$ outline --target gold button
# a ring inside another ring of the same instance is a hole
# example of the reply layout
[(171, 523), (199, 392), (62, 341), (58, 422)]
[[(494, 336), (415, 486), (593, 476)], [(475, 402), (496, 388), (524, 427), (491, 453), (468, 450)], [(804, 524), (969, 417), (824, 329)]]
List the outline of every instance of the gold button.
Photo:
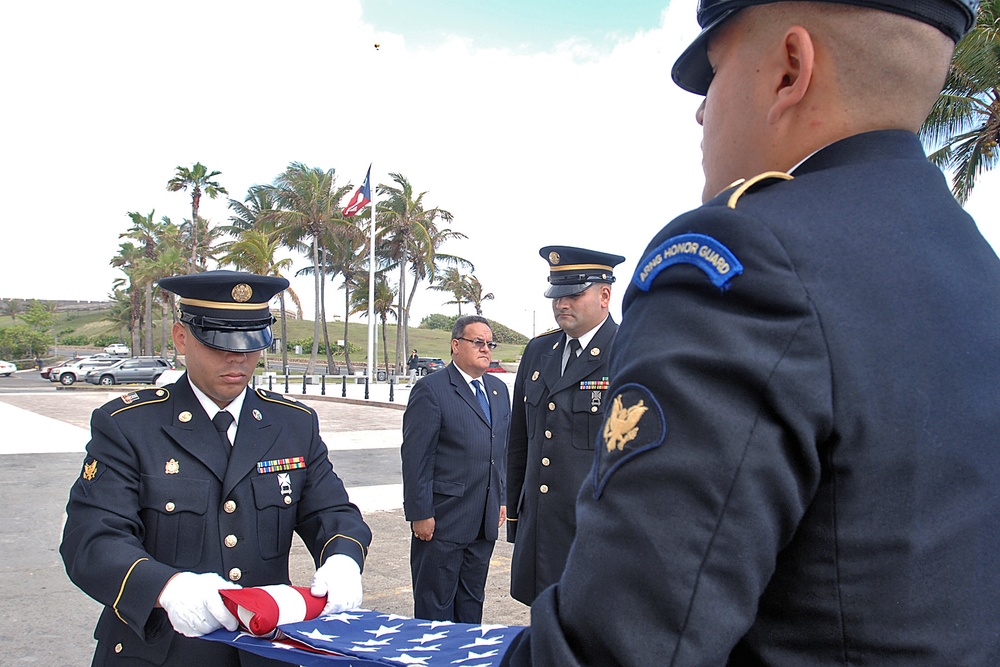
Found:
[(287, 505), (291, 504), (292, 500), (290, 496), (286, 495), (283, 498), (283, 503)]
[(172, 512), (174, 511), (176, 506), (174, 502), (171, 501), (166, 503), (165, 508), (166, 512)]
[(240, 580), (242, 576), (242, 571), (238, 568), (232, 568), (228, 574), (230, 580), (234, 582)]
[(549, 488), (547, 485), (544, 484), (540, 486), (540, 492), (544, 494), (548, 492)]
[(550, 411), (554, 411), (556, 408), (556, 407), (553, 401), (548, 404), (548, 408)]
[(123, 649), (123, 645), (121, 643), (117, 643), (114, 648), (115, 653), (121, 653)]
[(238, 542), (237, 536), (231, 534), (226, 536), (224, 540), (225, 547), (231, 548), (235, 547)]
[(543, 457), (541, 461), (542, 465), (545, 466), (549, 466), (550, 464), (550, 459), (547, 457)]
[(591, 411), (595, 413), (598, 411), (598, 407), (596, 406), (592, 406), (591, 409)]
[(235, 512), (237, 507), (236, 503), (231, 500), (227, 500), (224, 504), (223, 509), (227, 514), (231, 514)]
[(552, 438), (552, 434), (550, 430), (546, 430), (545, 432), (545, 436), (547, 439), (551, 439)]

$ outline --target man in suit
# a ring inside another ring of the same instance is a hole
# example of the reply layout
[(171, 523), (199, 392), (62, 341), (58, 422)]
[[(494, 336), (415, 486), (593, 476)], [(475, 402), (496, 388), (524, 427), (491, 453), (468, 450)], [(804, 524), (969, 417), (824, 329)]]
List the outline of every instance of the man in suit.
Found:
[(576, 538), (560, 582), (542, 593), (532, 606), (532, 624), (506, 658), (511, 665), (847, 665), (916, 666), (1000, 664), (1000, 445), (1000, 413), (994, 399), (1000, 363), (1000, 260), (955, 200), (941, 171), (928, 161), (916, 133), (945, 82), (954, 45), (976, 20), (975, 0), (862, 0), (826, 1), (702, 0), (697, 14), (704, 31), (674, 65), (674, 80), (705, 97), (695, 117), (703, 126), (704, 205), (675, 219), (654, 237), (627, 290), (613, 354), (609, 405), (593, 477), (578, 497)]
[(235, 631), (238, 622), (223, 605), (218, 589), (289, 583), (288, 558), (293, 531), (301, 537), (316, 562), (312, 593), (328, 596), (327, 613), (357, 607), (362, 601), (361, 572), (372, 535), (330, 464), (314, 411), (282, 395), (247, 388), (261, 351), (271, 343), (269, 300), (288, 285), (286, 279), (227, 271), (215, 271), (163, 279), (159, 286), (180, 295), (181, 320), (173, 325), (174, 347), (185, 356), (187, 373), (173, 385), (131, 392), (95, 410), (82, 473), (71, 489), (61, 551), (70, 579), (106, 607), (97, 625), (94, 665), (249, 666), (279, 664), (217, 643), (193, 639), (223, 627)]
[(505, 446), (510, 416), (509, 392), (504, 382), (485, 372), (491, 361), (491, 350), (496, 347), (488, 321), (480, 316), (460, 317), (453, 326), (451, 345), (452, 362), (443, 370), (425, 377), (413, 387), (403, 419), (403, 442), (401, 448), (405, 516), (412, 526), (410, 561), (414, 600), (414, 617), (476, 624), (481, 621), (489, 561), (506, 513), (504, 487)]
[(614, 267), (625, 260), (622, 256), (568, 246), (547, 246), (538, 251), (551, 267), (545, 297), (552, 299), (553, 313), (559, 328), (541, 335), (529, 342), (522, 356), (514, 386), (513, 409), (507, 447), (507, 540), (515, 543), (511, 569), (511, 596), (529, 606), (542, 590), (559, 579), (575, 533), (575, 503), (581, 484), (594, 463), (594, 447), (600, 433), (606, 406), (604, 398), (609, 382), (609, 362), (612, 342), (618, 327), (608, 313)]

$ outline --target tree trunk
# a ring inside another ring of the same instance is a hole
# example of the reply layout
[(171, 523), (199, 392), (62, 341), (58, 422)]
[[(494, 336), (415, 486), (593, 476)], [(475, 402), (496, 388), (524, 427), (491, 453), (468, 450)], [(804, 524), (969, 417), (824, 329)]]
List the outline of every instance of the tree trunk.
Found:
[(347, 368), (347, 373), (353, 375), (354, 371), (349, 352), (349, 328), (348, 324), (350, 308), (350, 286), (349, 277), (345, 274), (344, 290), (345, 288), (345, 309), (344, 332), (344, 351), (345, 361)]
[(322, 255), (323, 259), (323, 279), (321, 282), (322, 300), (323, 306), (322, 311), (323, 315), (323, 334), (327, 360), (327, 373), (332, 372), (333, 366), (333, 362), (332, 349), (330, 344), (326, 313), (325, 312), (325, 277), (327, 261), (327, 251), (324, 246)]
[(404, 249), (404, 255), (400, 265), (400, 275), (398, 289), (399, 293), (398, 298), (397, 326), (395, 353), (395, 366), (397, 369), (397, 373), (401, 373), (400, 362), (402, 358), (402, 343), (403, 341), (402, 332), (406, 325), (405, 303), (406, 285), (406, 258)]
[(152, 303), (152, 281), (146, 283), (145, 288), (145, 339), (144, 354), (148, 356), (155, 356), (155, 347), (153, 341)]
[(319, 249), (318, 232), (313, 232), (312, 254), (314, 273), (314, 294), (315, 298), (314, 317), (314, 332), (310, 356), (306, 370), (306, 374), (314, 374), (318, 352), (321, 315), (322, 311), (321, 294), (321, 278), (319, 268)]
[(288, 349), (286, 334), (286, 316), (285, 291), (281, 290), (279, 299), (280, 301), (281, 323), (281, 341), (280, 339), (282, 356), (282, 374), (287, 374), (288, 365), (287, 358), (287, 347)]
[(170, 327), (169, 324), (169, 312), (168, 304), (161, 300), (161, 346), (160, 355), (162, 359), (167, 359), (168, 339)]

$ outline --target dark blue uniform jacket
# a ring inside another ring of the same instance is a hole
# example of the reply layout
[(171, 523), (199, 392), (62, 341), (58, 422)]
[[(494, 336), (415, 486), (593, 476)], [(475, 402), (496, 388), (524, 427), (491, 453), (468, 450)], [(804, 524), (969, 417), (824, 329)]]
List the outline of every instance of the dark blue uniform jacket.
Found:
[(794, 180), (771, 179), (730, 191), (672, 222), (653, 239), (624, 299), (624, 316), (613, 350), (611, 399), (597, 463), (577, 506), (577, 536), (560, 583), (544, 592), (532, 607), (532, 627), (507, 659), (515, 665), (900, 665), (1000, 665), (1000, 416), (995, 393), (1000, 374), (1000, 262), (910, 132), (884, 131), (853, 136), (821, 150), (794, 172)]
[(130, 393), (95, 410), (83, 471), (70, 492), (61, 553), (71, 580), (106, 607), (94, 632), (98, 643), (94, 664), (123, 665), (241, 665), (257, 665), (261, 659), (212, 642), (188, 638), (174, 632), (164, 610), (154, 607), (166, 580), (179, 571), (214, 572), (243, 586), (289, 583), (288, 557), (293, 531), (299, 534), (319, 567), (333, 553), (349, 554), (362, 567), (372, 535), (332, 468), (326, 446), (320, 438), (316, 413), (306, 406), (267, 391), (250, 391), (244, 400), (235, 443), (229, 456), (185, 376), (173, 385)]

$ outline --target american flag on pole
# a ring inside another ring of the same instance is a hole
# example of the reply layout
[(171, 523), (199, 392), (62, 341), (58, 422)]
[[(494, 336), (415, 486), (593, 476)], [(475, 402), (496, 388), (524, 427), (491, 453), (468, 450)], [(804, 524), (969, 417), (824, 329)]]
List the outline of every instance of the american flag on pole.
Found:
[(367, 204), (371, 202), (370, 175), (371, 165), (370, 165), (363, 183), (354, 194), (347, 206), (342, 210), (342, 214), (346, 217), (350, 217), (359, 213)]
[(355, 610), (279, 626), (279, 637), (270, 640), (242, 632), (217, 631), (202, 638), (227, 644), (270, 658), (308, 667), (327, 667), (331, 665), (358, 667), (398, 667), (402, 665), (419, 665), (429, 667), (497, 667), (510, 643), (524, 628), (520, 626), (456, 623), (415, 619), (375, 611)]

